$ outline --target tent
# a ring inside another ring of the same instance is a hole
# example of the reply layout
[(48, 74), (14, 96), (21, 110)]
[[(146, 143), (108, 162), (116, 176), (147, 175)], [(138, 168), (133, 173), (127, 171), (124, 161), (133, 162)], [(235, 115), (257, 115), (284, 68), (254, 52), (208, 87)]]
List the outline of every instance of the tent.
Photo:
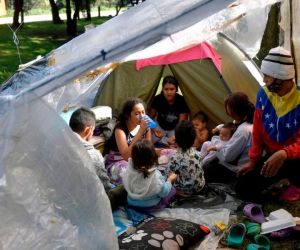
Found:
[[(234, 0), (148, 0), (98, 27), (76, 38), (19, 71), (1, 87), (0, 96), (0, 216), (1, 220), (0, 233), (1, 248), (6, 249), (54, 249), (63, 248), (86, 249), (118, 249), (110, 206), (102, 185), (95, 174), (93, 167), (85, 150), (59, 115), (64, 108), (73, 105), (80, 105), (93, 102), (95, 93), (118, 63), (157, 56), (188, 48), (212, 38), (218, 32), (223, 31), (243, 49), (254, 48), (260, 43), (267, 17), (266, 8), (277, 0), (242, 0), (233, 4)], [(295, 11), (290, 15), (283, 16), (282, 25), (292, 35), (285, 38), (288, 43), (292, 40), (292, 51), (299, 49), (299, 40), (295, 39), (300, 25)], [(285, 7), (285, 11), (299, 9), (299, 1), (293, 1), (293, 7)], [(223, 70), (232, 63), (229, 58), (229, 63), (222, 63)], [(235, 87), (242, 90), (243, 84)], [(285, 19), (292, 17), (293, 23)], [(294, 24), (291, 28), (288, 23)]]
[[(104, 80), (102, 85), (99, 89), (93, 105), (106, 105), (112, 107), (117, 114), (122, 102), (129, 96), (136, 96), (149, 103), (157, 91), (162, 76), (171, 73), (179, 80), (179, 87), (185, 98), (192, 114), (200, 110), (206, 112), (209, 116), (211, 125), (215, 125), (225, 121), (228, 119), (223, 107), (224, 98), (230, 93), (235, 91), (242, 90), (247, 93), (250, 99), (254, 102), (257, 91), (259, 87), (259, 81), (242, 61), (248, 61), (259, 76), (259, 71), (251, 59), (246, 58), (242, 51), (235, 46), (222, 32), (214, 43), (220, 53), (220, 56), (213, 47), (207, 42), (203, 42), (195, 46), (163, 55), (145, 59), (125, 62), (117, 66), (111, 74)], [(242, 88), (239, 86), (243, 84)]]

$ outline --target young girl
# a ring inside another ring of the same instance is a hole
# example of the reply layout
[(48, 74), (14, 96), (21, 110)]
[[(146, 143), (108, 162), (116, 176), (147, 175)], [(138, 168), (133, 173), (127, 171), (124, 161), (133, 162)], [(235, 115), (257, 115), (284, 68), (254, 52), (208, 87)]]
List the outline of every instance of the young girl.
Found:
[(160, 171), (155, 168), (157, 161), (157, 156), (153, 144), (145, 139), (134, 144), (132, 148), (131, 156), (128, 160), (129, 166), (122, 176), (124, 186), (128, 194), (127, 199), (129, 205), (149, 211), (166, 207), (170, 202), (172, 197), (175, 195), (176, 191), (172, 186), (172, 182), (174, 182), (177, 176), (175, 173), (170, 173), (166, 182)]
[(174, 131), (175, 127), (179, 122), (183, 120), (187, 120), (189, 116), (189, 109), (185, 101), (184, 97), (177, 93), (179, 84), (176, 78), (172, 76), (167, 76), (163, 79), (162, 86), (162, 91), (159, 95), (155, 96), (149, 108), (149, 115), (152, 119), (156, 119), (159, 126), (153, 130), (154, 133), (152, 139), (153, 143), (159, 143), (163, 145), (168, 146), (174, 144), (175, 140)]
[(200, 150), (203, 143), (209, 139), (209, 131), (206, 126), (207, 126), (208, 118), (206, 114), (204, 112), (200, 111), (194, 115), (192, 119), (192, 123), (195, 129), (196, 133), (196, 138), (193, 146), (198, 150)]
[(193, 146), (195, 140), (196, 134), (195, 130), (191, 122), (187, 121), (183, 121), (175, 128), (175, 136), (178, 148), (175, 154), (171, 157), (167, 172), (174, 172), (178, 175), (174, 183), (174, 187), (175, 187), (179, 195), (188, 196), (194, 194), (199, 193), (204, 186), (205, 182), (204, 177), (204, 173), (200, 164), (200, 153)]

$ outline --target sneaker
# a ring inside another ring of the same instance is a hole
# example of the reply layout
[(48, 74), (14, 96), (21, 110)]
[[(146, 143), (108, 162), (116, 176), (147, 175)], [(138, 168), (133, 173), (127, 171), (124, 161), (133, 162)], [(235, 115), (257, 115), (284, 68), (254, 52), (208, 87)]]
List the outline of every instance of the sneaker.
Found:
[(280, 200), (288, 202), (294, 202), (300, 200), (300, 188), (297, 187), (293, 185), (290, 185), (283, 191), (280, 197)]

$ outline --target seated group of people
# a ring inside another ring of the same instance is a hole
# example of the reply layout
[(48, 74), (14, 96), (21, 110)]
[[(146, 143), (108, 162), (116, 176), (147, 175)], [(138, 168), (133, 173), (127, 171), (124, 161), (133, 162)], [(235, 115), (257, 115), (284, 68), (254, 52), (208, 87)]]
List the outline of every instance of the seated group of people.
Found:
[[(227, 95), (224, 104), (226, 113), (234, 121), (217, 127), (218, 136), (214, 136), (208, 142), (209, 132), (206, 127), (207, 117), (203, 112), (196, 113), (189, 122), (189, 109), (182, 96), (177, 94), (178, 86), (177, 80), (173, 76), (164, 77), (162, 93), (155, 97), (148, 112), (149, 116), (157, 121), (158, 126), (151, 130), (148, 125), (149, 119), (141, 119), (145, 114), (145, 106), (139, 98), (129, 98), (124, 103), (112, 136), (106, 143), (105, 157), (88, 142), (93, 134), (95, 127), (95, 116), (91, 110), (81, 108), (74, 112), (70, 121), (70, 126), (77, 135), (90, 155), (95, 167), (96, 172), (104, 187), (110, 200), (113, 209), (122, 203), (127, 202), (130, 206), (147, 211), (165, 207), (175, 195), (186, 196), (197, 194), (203, 189), (205, 183), (214, 182), (236, 182), (236, 193), (242, 200), (259, 202), (263, 200), (262, 191), (266, 188), (282, 179), (287, 178), (291, 184), (282, 196), (291, 201), (300, 199), (300, 159), (300, 90), (293, 81), (295, 74), (293, 60), (289, 52), (280, 47), (271, 50), (262, 63), (261, 69), (264, 76), (265, 86), (260, 89), (258, 93), (256, 106), (251, 103), (245, 93), (237, 92)], [(154, 147), (154, 143), (175, 148), (165, 170), (161, 172), (157, 167), (159, 155), (164, 151)]]

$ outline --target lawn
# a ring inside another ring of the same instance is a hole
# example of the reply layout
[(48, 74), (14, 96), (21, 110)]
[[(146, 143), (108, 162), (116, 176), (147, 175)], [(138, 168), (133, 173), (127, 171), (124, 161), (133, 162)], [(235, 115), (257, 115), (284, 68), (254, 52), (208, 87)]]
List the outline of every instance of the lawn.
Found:
[[(54, 24), (50, 21), (46, 21), (42, 22), (37, 22), (27, 23), (16, 32), (19, 42), (20, 60), (13, 38), (13, 33), (6, 24), (0, 25), (0, 85), (12, 75), (18, 68), (19, 64), (24, 64), (34, 59), (40, 55), (44, 55), (68, 41), (68, 37), (66, 33), (66, 24)], [(92, 22), (83, 20), (79, 20), (77, 23), (79, 34), (84, 32), (84, 26), (92, 23), (97, 25), (107, 21), (110, 17), (102, 17), (100, 18), (93, 18)]]

